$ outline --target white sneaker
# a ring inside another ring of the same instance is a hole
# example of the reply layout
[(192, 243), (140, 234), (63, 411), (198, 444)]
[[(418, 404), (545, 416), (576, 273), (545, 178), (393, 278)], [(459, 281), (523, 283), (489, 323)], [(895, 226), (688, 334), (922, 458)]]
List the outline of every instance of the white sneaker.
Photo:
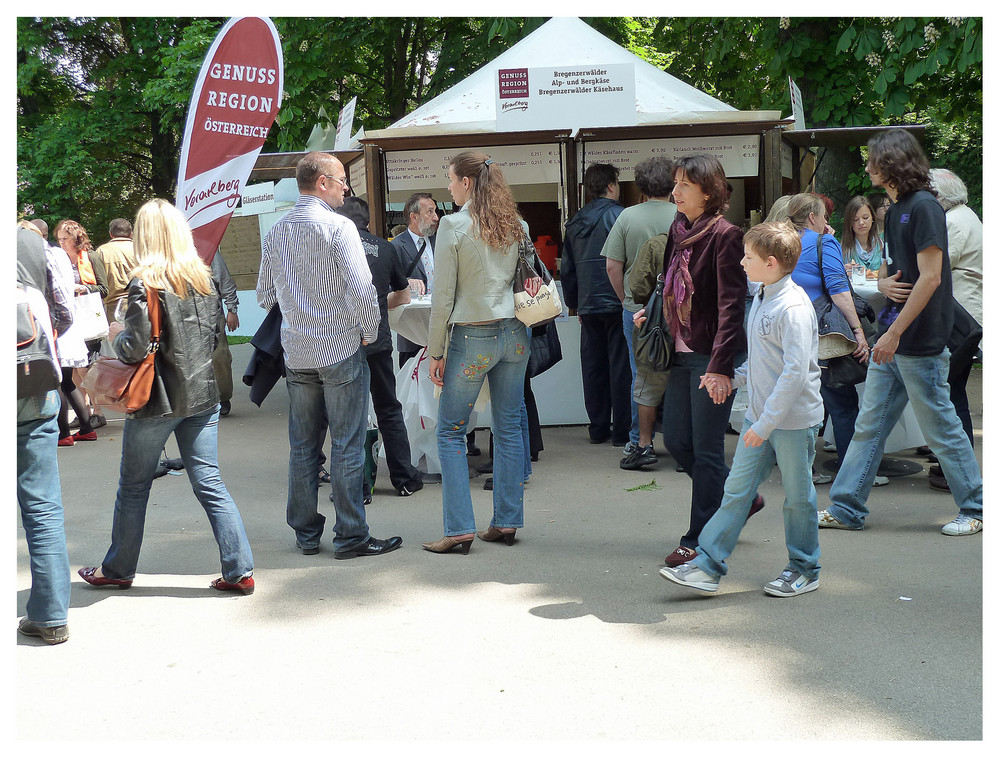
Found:
[(876, 475), (874, 480), (873, 487), (878, 487), (887, 485), (890, 482), (888, 477)]
[(765, 593), (777, 597), (787, 597), (799, 595), (818, 589), (818, 576), (810, 579), (794, 568), (785, 568), (777, 578), (764, 586)]
[(971, 535), (980, 532), (983, 527), (983, 521), (966, 515), (960, 515), (952, 521), (942, 527), (941, 533), (950, 536), (960, 536)]
[(818, 528), (830, 528), (846, 530), (862, 530), (864, 527), (854, 527), (842, 522), (835, 517), (826, 509), (818, 511)]
[(709, 592), (716, 592), (720, 581), (690, 563), (686, 563), (676, 567), (665, 566), (658, 571), (663, 578), (678, 584)]

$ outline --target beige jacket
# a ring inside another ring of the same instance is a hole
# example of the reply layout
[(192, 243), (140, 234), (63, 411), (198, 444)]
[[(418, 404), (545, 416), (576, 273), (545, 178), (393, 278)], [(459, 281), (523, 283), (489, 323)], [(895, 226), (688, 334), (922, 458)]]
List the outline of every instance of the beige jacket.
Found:
[(113, 319), (117, 300), (127, 297), (131, 270), (136, 266), (132, 240), (127, 238), (114, 238), (98, 248), (91, 256), (95, 271), (95, 275), (100, 282), (102, 275), (107, 288), (107, 294), (104, 299), (106, 312), (110, 323)]
[[(429, 330), (428, 351), (430, 356), (438, 357), (444, 354), (449, 325), (484, 322), (514, 317), (513, 283), (518, 257), (518, 244), (514, 243), (505, 250), (492, 249), (472, 234), (472, 218), (466, 207), (441, 219), (437, 232), (434, 257), (435, 276)], [(528, 233), (527, 225), (522, 221), (525, 233)]]

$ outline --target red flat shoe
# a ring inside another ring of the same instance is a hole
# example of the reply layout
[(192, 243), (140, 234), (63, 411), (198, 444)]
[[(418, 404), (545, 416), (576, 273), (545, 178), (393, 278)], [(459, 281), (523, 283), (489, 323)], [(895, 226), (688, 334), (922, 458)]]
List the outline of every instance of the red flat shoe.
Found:
[(84, 434), (78, 433), (72, 435), (72, 439), (75, 441), (95, 441), (98, 439), (96, 431), (90, 431), (92, 432)]
[(116, 586), (124, 590), (128, 589), (133, 585), (133, 580), (115, 579), (103, 576), (99, 577), (95, 575), (99, 567), (86, 567), (78, 570), (78, 574), (86, 582), (94, 586)]
[(69, 435), (69, 436), (59, 439), (58, 446), (72, 446), (75, 444), (74, 435)]
[(226, 582), (223, 578), (216, 579), (210, 584), (211, 588), (225, 592), (232, 592), (247, 595), (253, 594), (255, 587), (253, 576), (247, 576), (235, 583)]

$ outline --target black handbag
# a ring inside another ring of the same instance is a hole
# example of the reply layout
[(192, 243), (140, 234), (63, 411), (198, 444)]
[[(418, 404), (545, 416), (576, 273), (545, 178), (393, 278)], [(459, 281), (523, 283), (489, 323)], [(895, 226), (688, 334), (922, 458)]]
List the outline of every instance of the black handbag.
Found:
[(674, 352), (673, 339), (666, 322), (663, 312), (663, 294), (664, 280), (662, 272), (657, 278), (657, 284), (646, 306), (646, 319), (642, 325), (635, 330), (633, 337), (633, 349), (636, 366), (641, 367), (646, 371), (665, 372), (670, 368)]
[(527, 369), (527, 377), (533, 378), (543, 373), (563, 359), (561, 346), (555, 322), (553, 322), (542, 326), (531, 328), (531, 346)]
[[(821, 371), (821, 383), (830, 388), (853, 386), (865, 381), (867, 374), (867, 363), (863, 363), (851, 354), (852, 350), (846, 354), (819, 360)], [(826, 287), (822, 258), (822, 235), (817, 240), (817, 255), (823, 290), (823, 295), (812, 302), (816, 309), (819, 326), (819, 334), (824, 335), (824, 327), (828, 330), (836, 329), (838, 334), (842, 334), (842, 328), (853, 334), (845, 316), (833, 302)], [(849, 290), (866, 339), (871, 339), (875, 333), (875, 314), (870, 304), (862, 297), (855, 293), (848, 278)], [(858, 343), (854, 342), (855, 350)]]

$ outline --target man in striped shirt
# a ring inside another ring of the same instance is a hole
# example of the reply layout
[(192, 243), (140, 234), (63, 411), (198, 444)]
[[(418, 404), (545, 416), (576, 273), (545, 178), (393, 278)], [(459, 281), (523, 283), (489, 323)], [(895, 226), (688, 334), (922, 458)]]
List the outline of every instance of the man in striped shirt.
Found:
[(281, 334), (290, 404), (289, 415), (290, 460), (286, 521), (296, 534), (296, 545), (305, 555), (317, 554), (326, 518), (317, 509), (319, 456), (328, 425), (331, 441), (332, 498), (336, 512), (334, 558), (380, 555), (401, 547), (401, 537), (379, 540), (369, 535), (363, 499), (364, 440), (367, 424), (369, 371), (362, 346), (376, 339), (380, 316), (377, 296), (356, 226), (333, 211), (343, 203), (347, 183), (344, 165), (329, 153), (311, 152), (297, 164), (296, 179), (300, 195), (296, 205), (275, 224), (264, 239), (257, 289), (258, 304), (266, 310), (278, 306), (282, 316)]

